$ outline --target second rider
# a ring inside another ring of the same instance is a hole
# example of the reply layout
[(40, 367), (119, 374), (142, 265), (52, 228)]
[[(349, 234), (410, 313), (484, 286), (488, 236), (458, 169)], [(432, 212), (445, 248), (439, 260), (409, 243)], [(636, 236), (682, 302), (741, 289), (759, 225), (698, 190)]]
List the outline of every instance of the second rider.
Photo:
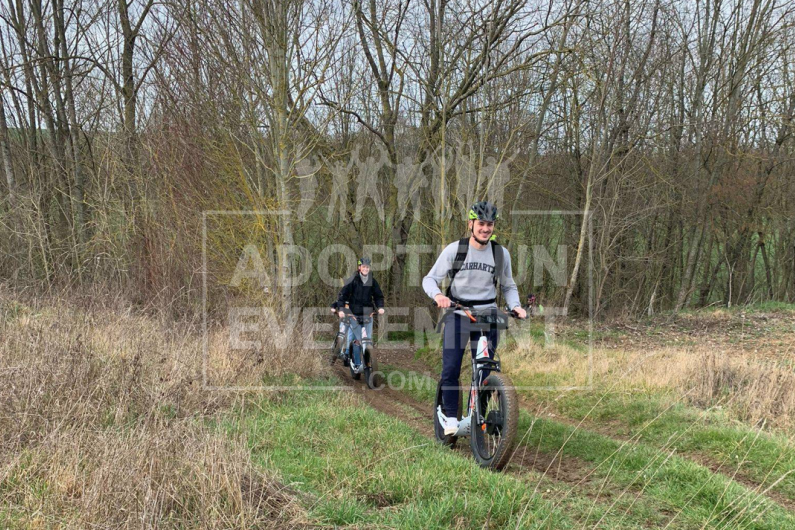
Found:
[[(346, 283), (340, 292), (337, 304), (340, 318), (345, 318), (345, 312), (342, 308), (348, 308), (355, 317), (361, 317), (369, 315), (377, 309), (378, 314), (384, 314), (384, 297), (380, 287), (370, 271), (371, 261), (369, 257), (362, 257), (358, 262), (358, 270)], [(353, 361), (356, 371), (361, 370), (360, 348), (361, 328), (356, 321), (348, 329), (347, 345), (353, 341), (352, 349)], [(367, 337), (372, 337), (372, 321), (365, 325)]]

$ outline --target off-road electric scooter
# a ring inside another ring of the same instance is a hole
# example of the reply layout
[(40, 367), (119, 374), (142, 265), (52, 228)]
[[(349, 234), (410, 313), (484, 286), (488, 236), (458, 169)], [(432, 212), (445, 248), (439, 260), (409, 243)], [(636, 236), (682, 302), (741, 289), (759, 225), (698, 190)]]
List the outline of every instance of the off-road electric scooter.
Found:
[[(364, 373), (367, 386), (372, 389), (380, 388), (383, 384), (382, 375), (378, 369), (378, 365), (375, 355), (372, 338), (367, 335), (366, 325), (372, 322), (374, 313), (367, 316), (357, 317), (345, 310), (346, 315), (342, 320), (337, 336), (332, 347), (332, 354), (343, 360), (343, 365), (349, 368), (351, 376), (354, 380), (359, 380)], [(352, 350), (353, 342), (347, 342), (348, 330), (353, 326), (359, 327), (361, 331), (361, 340), (355, 339), (360, 345), (360, 356), (361, 364), (354, 363)]]
[[(447, 446), (453, 447), (459, 437), (469, 437), (472, 452), (477, 462), (483, 467), (498, 470), (503, 468), (510, 459), (516, 435), (519, 412), (518, 401), (512, 383), (501, 371), (501, 365), (489, 348), (487, 332), (490, 328), (508, 329), (508, 315), (496, 309), (479, 312), (470, 307), (454, 304), (442, 317), (440, 323), (451, 310), (462, 310), (481, 333), (475, 354), (471, 356), (471, 381), (467, 403), (466, 414), (461, 418), (461, 399), (459, 403), (459, 428), (453, 435), (445, 435), (440, 418), (443, 413), (441, 380), (438, 386), (435, 403), (434, 428), (436, 439)], [(489, 372), (486, 377), (482, 378), (483, 372)], [(517, 318), (515, 314), (509, 313), (512, 317)]]

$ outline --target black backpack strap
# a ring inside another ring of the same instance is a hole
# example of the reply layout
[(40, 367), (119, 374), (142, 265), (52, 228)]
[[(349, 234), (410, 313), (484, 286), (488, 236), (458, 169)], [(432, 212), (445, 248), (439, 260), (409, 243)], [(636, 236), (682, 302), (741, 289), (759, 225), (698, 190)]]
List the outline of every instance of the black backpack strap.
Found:
[(504, 253), (502, 249), (501, 245), (494, 240), (491, 241), (493, 257), (495, 268), (493, 280), (496, 289), (498, 284), (500, 276), (502, 272), (504, 264)]
[(446, 296), (450, 298), (451, 292), (451, 288), (453, 280), (458, 273), (460, 271), (467, 256), (469, 248), (469, 238), (466, 237), (459, 240), (458, 249), (450, 271), (448, 271), (448, 276), (449, 282), (446, 291)]
[[(503, 247), (494, 240), (491, 241), (492, 247), (493, 259), (495, 264), (495, 268), (493, 278), (497, 300), (501, 300), (501, 287), (499, 280), (503, 270), (504, 262), (504, 256)], [(501, 301), (498, 305), (499, 308), (502, 303)]]

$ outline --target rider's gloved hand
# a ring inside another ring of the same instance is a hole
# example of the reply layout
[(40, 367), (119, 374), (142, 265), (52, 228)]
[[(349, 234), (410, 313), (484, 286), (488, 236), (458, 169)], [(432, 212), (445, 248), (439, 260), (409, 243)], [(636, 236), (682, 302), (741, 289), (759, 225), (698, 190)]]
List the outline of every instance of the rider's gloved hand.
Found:
[(447, 297), (443, 295), (440, 293), (435, 296), (434, 299), (438, 307), (443, 308), (449, 308), (452, 304), (451, 300)]
[(384, 308), (379, 308), (378, 310), (378, 314), (380, 315), (384, 314), (385, 311)]

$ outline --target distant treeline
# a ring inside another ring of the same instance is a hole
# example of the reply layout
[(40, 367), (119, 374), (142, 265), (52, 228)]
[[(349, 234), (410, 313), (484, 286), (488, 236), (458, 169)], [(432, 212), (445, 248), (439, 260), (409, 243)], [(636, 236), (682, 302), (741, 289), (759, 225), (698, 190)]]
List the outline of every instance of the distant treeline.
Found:
[[(329, 302), (339, 286), (320, 279), (326, 271), (337, 279), (352, 271), (343, 251), (328, 254), (330, 244), (345, 245), (357, 256), (375, 244), (386, 248), (388, 267), (376, 272), (393, 305), (422, 299), (415, 277), (430, 268), (438, 246), (464, 236), (467, 205), (487, 197), (501, 208), (496, 236), (511, 249), (521, 290), (576, 312), (639, 314), (669, 309), (768, 300), (795, 301), (795, 191), (792, 119), (795, 112), (795, 4), (781, 0), (519, 1), (301, 0), (181, 1), (2, 0), (0, 42), (2, 46), (0, 116), (0, 277), (34, 285), (95, 284), (125, 290), (142, 301), (177, 302), (187, 310), (201, 298), (204, 262), (212, 264), (213, 290), (235, 292), (224, 286), (247, 245), (305, 249), (275, 257), (263, 252), (270, 301), (290, 305)], [(312, 257), (308, 280), (294, 285), (283, 280), (299, 273), (301, 251)], [(565, 267), (556, 274), (533, 274), (540, 254)]]

